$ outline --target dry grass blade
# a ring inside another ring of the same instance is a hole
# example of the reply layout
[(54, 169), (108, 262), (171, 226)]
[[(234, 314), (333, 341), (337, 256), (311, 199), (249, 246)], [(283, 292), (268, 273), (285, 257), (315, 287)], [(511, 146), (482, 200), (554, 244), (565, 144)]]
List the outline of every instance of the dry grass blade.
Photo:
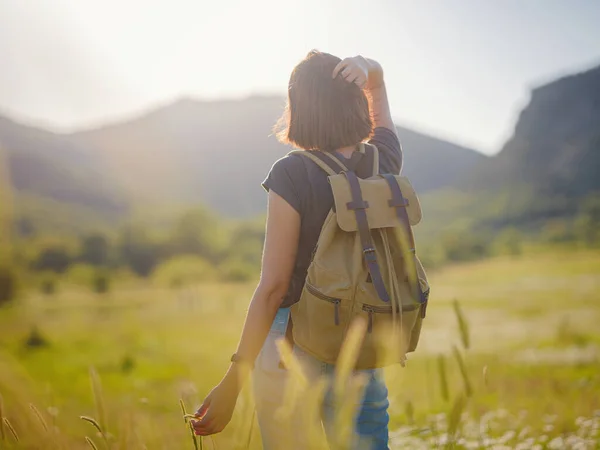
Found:
[(302, 410), (304, 415), (304, 423), (298, 424), (303, 428), (303, 432), (307, 436), (308, 444), (308, 448), (317, 450), (327, 448), (323, 433), (321, 422), (321, 413), (323, 401), (328, 384), (328, 380), (322, 376), (307, 393), (304, 398)]
[(4, 426), (5, 425), (11, 433), (15, 441), (19, 442), (19, 437), (9, 420), (5, 417), (3, 419)]
[(460, 352), (456, 346), (453, 346), (453, 351), (461, 372), (465, 388), (465, 392), (468, 397), (471, 397), (473, 393), (472, 385), (468, 374), (464, 360)]
[(338, 448), (342, 449), (353, 448), (351, 443), (354, 438), (355, 428), (355, 418), (364, 393), (364, 389), (368, 382), (369, 375), (362, 373), (356, 375), (347, 386), (343, 399), (338, 399), (335, 411), (335, 443)]
[(448, 429), (448, 441), (445, 448), (450, 449), (454, 447), (456, 435), (459, 425), (461, 421), (461, 416), (464, 409), (466, 405), (466, 398), (462, 395), (457, 397), (453, 405), (449, 416)]
[(1, 394), (0, 395), (0, 441), (4, 441), (5, 439), (4, 423), (3, 418), (4, 420), (3, 411), (3, 398)]
[(46, 432), (48, 432), (48, 427), (43, 417), (38, 409), (32, 404), (29, 405), (29, 406), (39, 421)]
[(409, 425), (414, 425), (414, 408), (413, 403), (409, 400), (408, 400), (405, 405), (405, 412), (407, 419)]
[(456, 318), (458, 323), (461, 340), (463, 347), (465, 350), (470, 348), (470, 334), (468, 322), (465, 318), (459, 303), (456, 299), (453, 302), (453, 306)]
[(196, 437), (193, 426), (191, 422), (188, 423), (193, 443), (195, 450), (199, 450), (200, 449), (197, 438)]
[(440, 380), (441, 395), (444, 401), (447, 402), (449, 401), (449, 390), (446, 370), (445, 357), (442, 355), (438, 355), (438, 369)]
[(367, 327), (367, 322), (362, 318), (356, 318), (350, 325), (336, 364), (335, 372), (334, 389), (336, 398), (343, 397), (347, 382), (356, 365), (358, 356)]
[[(98, 374), (94, 368), (90, 368), (90, 378), (93, 395), (94, 399), (94, 403), (96, 408), (96, 416), (100, 425), (102, 430), (107, 430), (106, 415), (104, 405), (100, 380)], [(104, 437), (104, 433), (102, 432), (102, 433)]]
[(281, 448), (288, 448), (293, 446), (292, 438), (293, 432), (292, 424), (296, 411), (299, 400), (306, 394), (308, 387), (308, 381), (305, 375), (300, 362), (293, 354), (292, 348), (288, 342), (284, 339), (277, 339), (276, 344), (282, 361), (287, 371), (287, 380), (283, 394), (283, 398), (282, 405), (277, 410), (273, 420), (278, 421), (278, 426), (286, 430), (281, 434), (287, 437), (286, 442), (280, 442)]
[(98, 450), (98, 448), (92, 439), (86, 436), (85, 439), (89, 446), (94, 450)]
[(195, 450), (202, 450), (203, 446), (203, 441), (201, 436), (199, 442), (195, 434), (193, 426), (191, 422), (191, 419), (195, 418), (195, 415), (189, 414), (187, 412), (184, 400), (180, 398), (179, 402), (182, 413), (184, 419), (184, 423), (188, 425), (193, 443)]
[(184, 423), (187, 423), (187, 418), (194, 418), (195, 416), (191, 414), (188, 414), (186, 410), (185, 404), (182, 398), (179, 400), (180, 408), (181, 408), (184, 420)]
[(489, 387), (488, 380), (488, 367), (487, 365), (483, 367), (482, 372), (483, 382), (485, 387), (487, 388)]
[(100, 425), (94, 418), (87, 416), (80, 416), (80, 419), (87, 422), (91, 424), (97, 429), (99, 433), (103, 435), (104, 433)]
[(285, 339), (282, 338), (277, 340), (276, 344), (281, 357), (282, 362), (290, 375), (300, 383), (304, 386), (307, 384), (307, 380), (300, 363), (297, 358), (293, 354), (292, 348), (290, 345)]

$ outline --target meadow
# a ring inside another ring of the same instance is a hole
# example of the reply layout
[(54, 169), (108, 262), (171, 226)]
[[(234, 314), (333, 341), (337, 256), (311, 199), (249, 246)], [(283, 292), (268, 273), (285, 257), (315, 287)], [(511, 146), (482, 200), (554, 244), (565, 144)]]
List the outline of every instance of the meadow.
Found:
[[(232, 423), (222, 434), (201, 440), (192, 438), (179, 401), (192, 413), (222, 375), (234, 350), (254, 285), (250, 283), (204, 284), (167, 288), (136, 280), (115, 282), (106, 293), (92, 293), (90, 287), (60, 282), (53, 293), (30, 287), (15, 302), (0, 309), (0, 394), (2, 398), (0, 447), (10, 449), (76, 449), (80, 448), (143, 449), (229, 449), (260, 448), (260, 436), (254, 420), (251, 394), (247, 388), (240, 397)], [(596, 251), (553, 249), (446, 266), (430, 273), (432, 293), (420, 345), (404, 368), (394, 366), (386, 369), (390, 394), (391, 449), (460, 448), (529, 449), (600, 449), (600, 253)]]

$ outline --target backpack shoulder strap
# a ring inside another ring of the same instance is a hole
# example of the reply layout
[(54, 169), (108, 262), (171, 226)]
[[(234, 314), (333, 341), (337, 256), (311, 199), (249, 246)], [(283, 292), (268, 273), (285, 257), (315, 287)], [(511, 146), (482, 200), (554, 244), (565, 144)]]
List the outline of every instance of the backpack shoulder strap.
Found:
[(317, 151), (294, 150), (288, 153), (288, 155), (299, 155), (307, 158), (311, 160), (330, 176), (335, 175), (343, 171), (348, 170), (342, 162), (335, 158), (323, 152)]
[(371, 172), (372, 176), (377, 176), (379, 173), (379, 153), (378, 149), (375, 145), (370, 143), (366, 144), (361, 142), (360, 147), (360, 151), (370, 157), (372, 154), (372, 168)]
[[(415, 242), (408, 215), (406, 208), (408, 206), (408, 202), (403, 195), (399, 184), (396, 178), (390, 174), (382, 174), (381, 176), (386, 180), (390, 188), (392, 198), (388, 201), (389, 206), (395, 208), (398, 217), (401, 224), (403, 234), (404, 234), (411, 248), (409, 250), (416, 258)], [(424, 319), (427, 305), (427, 297), (420, 287), (416, 265), (416, 263), (412, 265), (412, 278), (415, 283), (414, 290), (421, 307), (422, 316)]]
[(385, 302), (389, 302), (390, 298), (384, 283), (381, 273), (380, 267), (377, 261), (377, 257), (373, 243), (367, 217), (366, 210), (369, 206), (363, 199), (359, 181), (358, 178), (354, 172), (343, 172), (349, 184), (352, 200), (347, 204), (347, 208), (354, 211), (357, 223), (357, 227), (363, 251), (363, 256), (367, 265), (373, 284), (380, 299)]

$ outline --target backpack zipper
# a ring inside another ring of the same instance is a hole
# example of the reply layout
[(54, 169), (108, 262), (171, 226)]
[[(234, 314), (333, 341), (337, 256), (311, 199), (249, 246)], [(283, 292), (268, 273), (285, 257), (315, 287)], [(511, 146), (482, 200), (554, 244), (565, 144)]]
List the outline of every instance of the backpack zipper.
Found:
[(368, 305), (363, 305), (362, 310), (368, 313), (368, 325), (367, 332), (370, 333), (372, 332), (373, 318), (373, 313), (381, 313), (392, 314), (392, 306), (386, 307), (380, 307)]
[[(373, 314), (379, 313), (392, 314), (392, 306), (383, 306), (363, 305), (362, 310), (368, 313), (368, 327), (367, 331), (370, 333), (372, 332)], [(410, 305), (402, 307), (402, 311), (405, 312), (412, 311), (420, 307), (420, 305)]]
[(339, 325), (340, 322), (339, 317), (339, 307), (341, 300), (337, 298), (331, 297), (324, 294), (319, 291), (314, 287), (308, 283), (304, 283), (307, 289), (311, 294), (320, 299), (328, 302), (334, 304), (334, 321), (335, 325)]

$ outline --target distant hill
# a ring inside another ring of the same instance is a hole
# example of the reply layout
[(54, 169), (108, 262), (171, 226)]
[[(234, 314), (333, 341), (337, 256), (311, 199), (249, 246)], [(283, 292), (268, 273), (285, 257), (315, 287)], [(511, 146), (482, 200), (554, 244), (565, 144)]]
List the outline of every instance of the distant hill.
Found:
[[(133, 120), (94, 130), (76, 134), (71, 137), (87, 149), (104, 156), (113, 170), (133, 198), (156, 199), (173, 202), (205, 202), (213, 208), (227, 215), (245, 216), (262, 212), (265, 206), (265, 195), (260, 185), (272, 164), (290, 150), (271, 135), (272, 126), (283, 110), (284, 100), (278, 97), (254, 97), (242, 100), (203, 102), (184, 99)], [(448, 186), (464, 175), (473, 166), (486, 158), (481, 153), (399, 127), (399, 131), (405, 152), (405, 173), (412, 178), (418, 189), (423, 192)]]
[(4, 117), (0, 117), (0, 144), (5, 154), (5, 160), (15, 194), (15, 211), (18, 217), (26, 217), (36, 222), (54, 223), (63, 227), (86, 223), (90, 225), (106, 222), (123, 215), (128, 209), (128, 204), (122, 195), (123, 190), (118, 187), (118, 181), (107, 176), (108, 171), (101, 156), (86, 152), (70, 137), (52, 133), (37, 128), (21, 125)]
[[(74, 224), (118, 220), (140, 206), (205, 204), (227, 216), (245, 217), (265, 212), (265, 195), (260, 184), (272, 164), (290, 150), (271, 135), (272, 126), (282, 111), (284, 100), (279, 97), (253, 97), (240, 100), (200, 101), (184, 98), (133, 119), (68, 135), (54, 134), (0, 117), (0, 143), (7, 152), (12, 181), (17, 195), (17, 211), (37, 212), (36, 219)], [(497, 228), (505, 225), (530, 226), (553, 217), (563, 217), (575, 214), (581, 200), (591, 192), (600, 191), (600, 71), (599, 67), (580, 74), (565, 77), (533, 90), (530, 102), (521, 113), (513, 135), (497, 156), (487, 157), (475, 151), (404, 128), (398, 128), (404, 151), (404, 172), (412, 181), (422, 198), (427, 221), (432, 226), (469, 228), (475, 226)]]

